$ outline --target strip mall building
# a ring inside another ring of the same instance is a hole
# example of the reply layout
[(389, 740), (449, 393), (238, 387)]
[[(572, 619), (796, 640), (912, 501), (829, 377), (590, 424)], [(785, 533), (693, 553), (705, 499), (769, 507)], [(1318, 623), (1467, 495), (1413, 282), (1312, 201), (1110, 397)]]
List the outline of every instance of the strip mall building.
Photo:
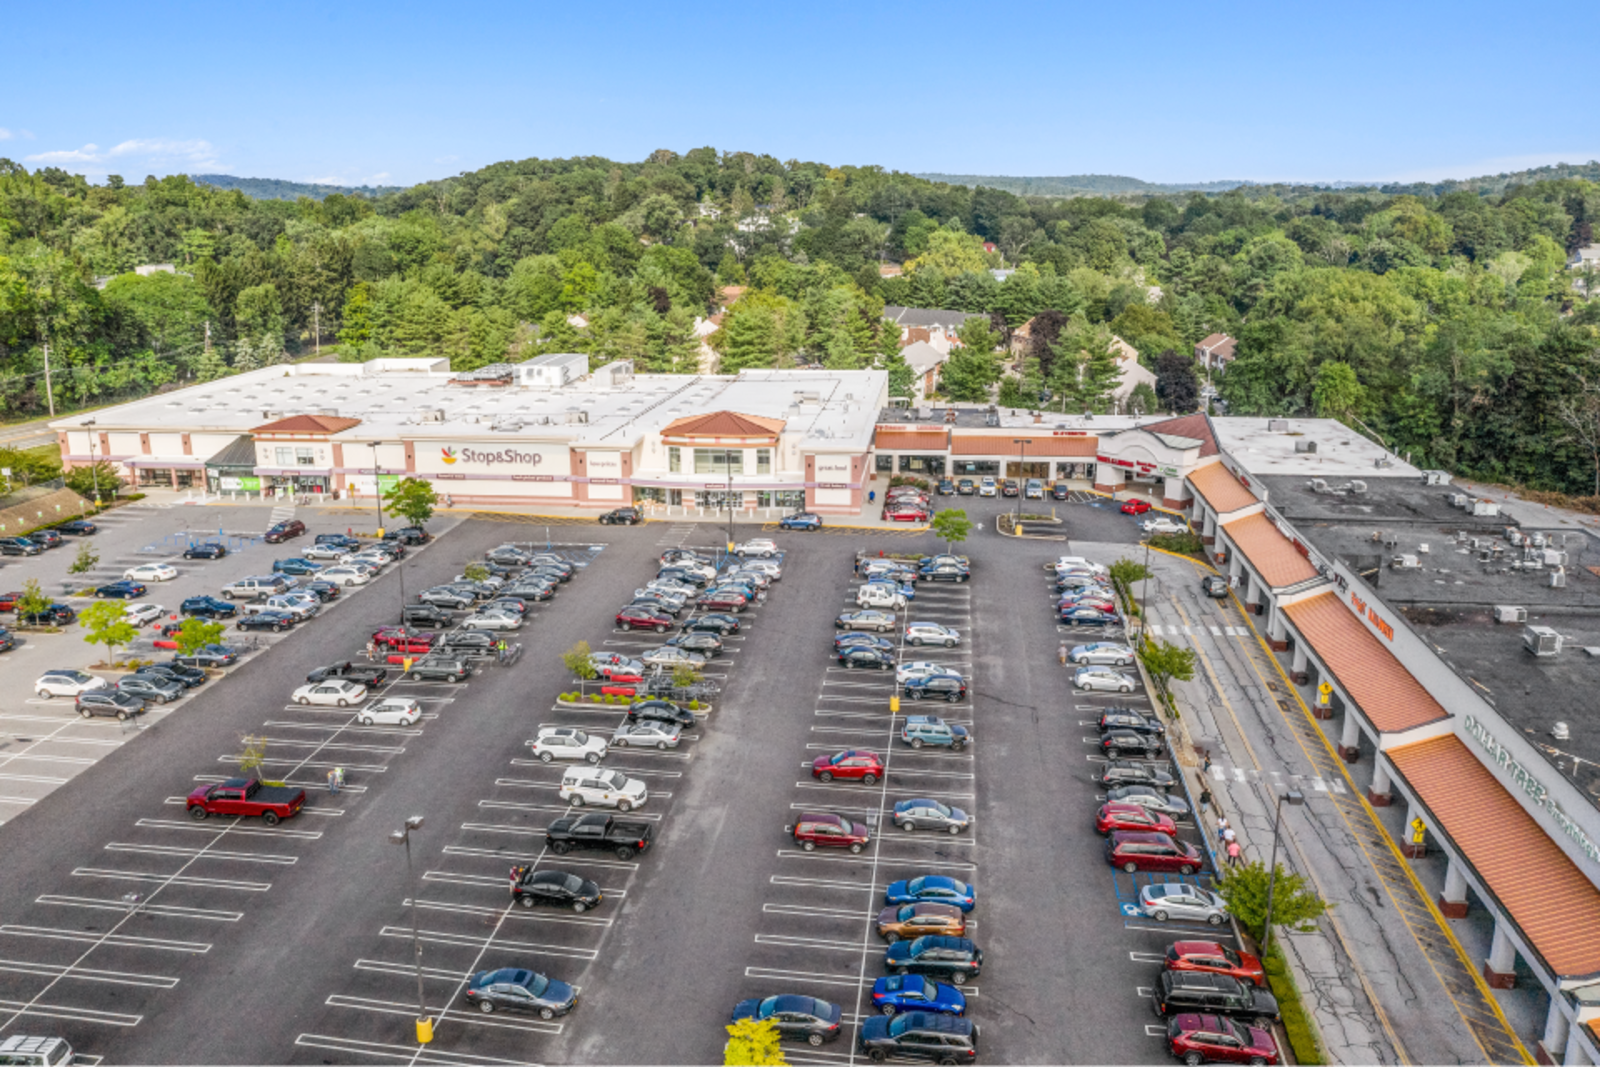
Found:
[(737, 376), (634, 376), (626, 363), (587, 372), (582, 357), (552, 357), (455, 376), (442, 362), (406, 360), (270, 368), (53, 423), (66, 464), (111, 460), (143, 483), (204, 486), (219, 492), (370, 492), (403, 475), (427, 477), (461, 503), (610, 507), (633, 500), (687, 508), (776, 508), (858, 515), (874, 475), (1038, 477), (1120, 496), (1138, 495), (1186, 515), (1309, 705), (1442, 916), (1451, 920), (1482, 979), (1541, 1025), (1519, 1036), (1542, 1062), (1600, 1064), (1600, 741), (1591, 712), (1600, 683), (1600, 558), (1585, 531), (1529, 527), (1330, 420), (1071, 417), (975, 409), (889, 410), (883, 372), (747, 371)]

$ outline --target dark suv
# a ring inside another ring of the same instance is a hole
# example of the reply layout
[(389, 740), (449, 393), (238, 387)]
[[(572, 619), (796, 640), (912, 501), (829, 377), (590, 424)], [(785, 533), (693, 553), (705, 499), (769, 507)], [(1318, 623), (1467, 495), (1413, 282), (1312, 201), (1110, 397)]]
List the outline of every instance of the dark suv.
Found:
[(1275, 1023), (1280, 1021), (1279, 1005), (1271, 993), (1226, 975), (1193, 971), (1163, 971), (1157, 977), (1152, 996), (1155, 1013), (1162, 1016), (1185, 1012), (1215, 1013), (1248, 1019), (1265, 1019)]
[(858, 1040), (859, 1047), (873, 1063), (882, 1062), (891, 1056), (930, 1060), (940, 1063), (972, 1063), (977, 1060), (978, 1025), (968, 1018), (925, 1012), (908, 1012), (893, 1017), (873, 1016), (863, 1020)]
[(145, 711), (145, 702), (136, 696), (113, 689), (106, 688), (80, 692), (75, 699), (75, 708), (82, 717), (87, 718), (95, 715), (114, 716), (122, 721)]
[(972, 941), (966, 938), (937, 935), (927, 935), (908, 942), (902, 941), (889, 946), (884, 959), (885, 968), (892, 973), (905, 974), (916, 973), (951, 981), (958, 985), (980, 974), (983, 954)]
[(295, 519), (289, 519), (274, 525), (267, 530), (263, 539), (270, 544), (275, 544), (306, 533), (306, 526), (302, 521)]
[(423, 603), (405, 605), (402, 610), (401, 624), (405, 626), (419, 626), (443, 628), (450, 626), (452, 615), (434, 604)]

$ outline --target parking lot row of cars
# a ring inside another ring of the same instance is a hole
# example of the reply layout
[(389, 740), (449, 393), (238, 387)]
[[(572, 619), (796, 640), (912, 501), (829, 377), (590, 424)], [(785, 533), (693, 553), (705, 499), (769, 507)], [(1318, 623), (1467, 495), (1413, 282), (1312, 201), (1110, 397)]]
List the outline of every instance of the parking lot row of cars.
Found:
[[(1278, 1063), (1279, 1051), (1271, 1029), (1279, 1015), (1259, 960), (1224, 943), (1232, 938), (1226, 901), (1202, 882), (1209, 865), (1206, 854), (1180, 834), (1178, 823), (1192, 815), (1173, 772), (1166, 730), (1157, 713), (1113, 704), (1097, 710), (1091, 756), (1094, 782), (1102, 791), (1094, 826), (1103, 839), (1104, 861), (1132, 881), (1137, 891), (1124, 910), (1139, 919), (1186, 929), (1218, 931), (1211, 938), (1195, 933), (1168, 944), (1161, 956), (1161, 968), (1149, 989), (1153, 1010), (1164, 1022), (1164, 1041), (1172, 1055), (1192, 1065), (1207, 1062)], [(1063, 556), (1049, 565), (1051, 601), (1067, 626), (1078, 612), (1098, 612), (1103, 636), (1115, 636), (1122, 625), (1106, 567), (1081, 556)], [(1124, 698), (1144, 688), (1134, 666), (1136, 652), (1130, 644), (1106, 640), (1073, 646), (1067, 653), (1074, 688), (1086, 696), (1108, 693)]]

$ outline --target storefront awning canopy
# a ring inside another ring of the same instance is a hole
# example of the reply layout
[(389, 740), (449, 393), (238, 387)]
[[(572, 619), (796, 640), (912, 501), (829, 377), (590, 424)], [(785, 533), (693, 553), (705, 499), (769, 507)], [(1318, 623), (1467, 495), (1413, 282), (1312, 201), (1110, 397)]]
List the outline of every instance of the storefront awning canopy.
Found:
[[(957, 434), (952, 435), (950, 454), (964, 456), (994, 456), (1008, 459), (1020, 455), (1024, 461), (1037, 459), (1068, 458), (1093, 460), (1097, 454), (1098, 438), (1094, 436), (1054, 436), (1048, 433), (1038, 434), (1015, 433), (1003, 435)], [(1012, 443), (1016, 440), (1026, 440), (1027, 444), (1022, 446)]]
[(1221, 462), (1197, 468), (1188, 475), (1189, 484), (1217, 513), (1223, 514), (1242, 509), (1258, 503), (1258, 498), (1235, 477)]
[(1283, 535), (1266, 515), (1259, 512), (1225, 524), (1222, 528), (1269, 588), (1280, 589), (1317, 578), (1319, 573), (1310, 560), (1299, 552), (1292, 541)]
[(1329, 592), (1288, 605), (1285, 611), (1293, 625), (1379, 732), (1399, 732), (1448, 717), (1444, 709), (1380, 641), (1346, 608), (1335, 593)]
[(204, 466), (212, 468), (254, 468), (257, 461), (256, 448), (253, 438), (248, 435), (240, 435), (206, 460)]

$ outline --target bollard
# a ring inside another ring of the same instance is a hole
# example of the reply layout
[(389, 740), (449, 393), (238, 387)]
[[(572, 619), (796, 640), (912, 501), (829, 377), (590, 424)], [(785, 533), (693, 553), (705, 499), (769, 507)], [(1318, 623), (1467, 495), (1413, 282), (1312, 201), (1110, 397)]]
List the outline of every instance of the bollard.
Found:
[(418, 1043), (425, 1045), (431, 1043), (433, 1036), (433, 1024), (431, 1018), (420, 1018), (416, 1020), (416, 1035)]
[(890, 709), (891, 713), (898, 713), (900, 709), (900, 697), (895, 695), (890, 697)]

